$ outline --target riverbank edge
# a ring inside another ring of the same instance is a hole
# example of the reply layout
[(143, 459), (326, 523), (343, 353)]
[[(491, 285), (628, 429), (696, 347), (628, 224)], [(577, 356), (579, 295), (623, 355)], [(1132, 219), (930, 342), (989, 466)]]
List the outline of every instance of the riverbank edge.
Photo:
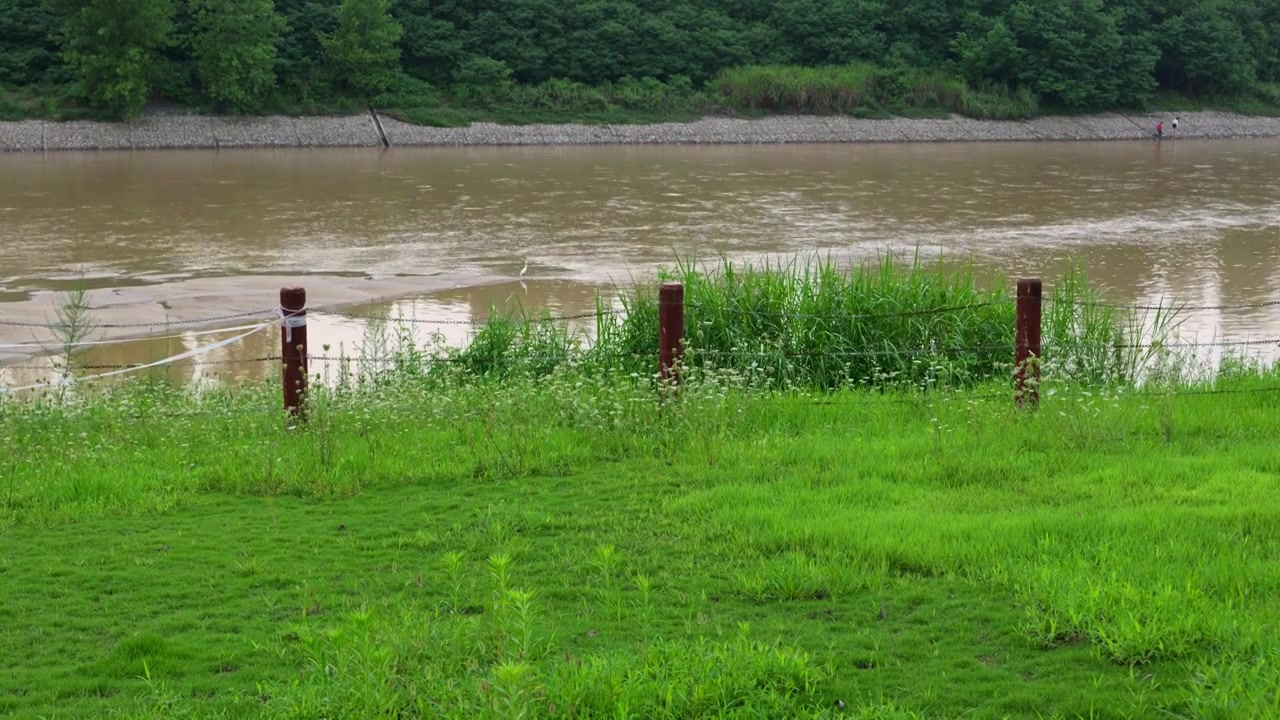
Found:
[(1173, 113), (1120, 114), (1044, 117), (1020, 121), (982, 121), (954, 116), (944, 119), (861, 119), (844, 116), (773, 116), (757, 119), (709, 117), (693, 122), (628, 125), (539, 124), (519, 125), (476, 123), (466, 127), (441, 128), (408, 124), (383, 113), (322, 117), (236, 117), (177, 114), (148, 114), (128, 124), (85, 121), (60, 122), (36, 120), (0, 123), (0, 151), (38, 151), (334, 147), (414, 147), (737, 144), (1076, 141), (1151, 140), (1158, 121), (1165, 120), (1165, 139), (1280, 138), (1280, 118), (1207, 111), (1179, 113), (1179, 128), (1172, 129)]

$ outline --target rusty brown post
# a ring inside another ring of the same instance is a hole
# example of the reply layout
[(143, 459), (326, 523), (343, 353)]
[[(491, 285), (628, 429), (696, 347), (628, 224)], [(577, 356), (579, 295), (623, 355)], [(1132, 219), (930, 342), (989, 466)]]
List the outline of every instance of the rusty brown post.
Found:
[(282, 384), (285, 410), (293, 417), (303, 416), (308, 376), (307, 332), (306, 321), (306, 292), (304, 288), (292, 287), (280, 290), (282, 363), (283, 369)]
[[(1015, 401), (1017, 408), (1028, 407), (1033, 409), (1038, 406), (1040, 373), (1042, 308), (1042, 281), (1038, 278), (1026, 278), (1017, 280), (1015, 374)], [(1032, 381), (1028, 383), (1028, 369)]]
[(660, 380), (664, 383), (679, 383), (678, 364), (682, 359), (685, 334), (684, 305), (684, 289), (682, 283), (663, 283), (659, 291), (659, 360)]

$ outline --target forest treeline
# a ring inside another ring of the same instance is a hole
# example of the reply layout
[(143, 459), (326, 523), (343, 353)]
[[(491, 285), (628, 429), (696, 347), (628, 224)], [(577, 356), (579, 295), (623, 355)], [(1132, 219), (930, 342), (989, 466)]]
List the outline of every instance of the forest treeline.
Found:
[(219, 112), (315, 112), (373, 106), (404, 110), (426, 122), (465, 112), (678, 113), (720, 107), (774, 111), (901, 112), (943, 110), (984, 117), (1025, 116), (1046, 108), (1084, 111), (1143, 107), (1162, 94), (1222, 105), (1245, 100), (1280, 107), (1280, 0), (0, 0), (0, 114), (135, 116), (150, 101), (162, 100)]

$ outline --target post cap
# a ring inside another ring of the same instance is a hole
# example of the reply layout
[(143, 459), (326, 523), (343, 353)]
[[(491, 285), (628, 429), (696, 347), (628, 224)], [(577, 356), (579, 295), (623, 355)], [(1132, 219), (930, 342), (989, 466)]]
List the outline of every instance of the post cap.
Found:
[(305, 288), (299, 287), (285, 287), (280, 290), (280, 304), (283, 309), (290, 310), (304, 310), (306, 307), (306, 293)]

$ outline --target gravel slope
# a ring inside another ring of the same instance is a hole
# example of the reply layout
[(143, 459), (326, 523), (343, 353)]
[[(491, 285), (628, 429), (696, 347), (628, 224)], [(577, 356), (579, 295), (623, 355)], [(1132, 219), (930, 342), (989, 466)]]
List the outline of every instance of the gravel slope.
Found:
[(506, 126), (480, 122), (466, 128), (436, 128), (411, 125), (383, 115), (376, 119), (370, 114), (341, 117), (213, 117), (178, 114), (151, 114), (131, 123), (22, 121), (0, 123), (0, 149), (13, 151), (117, 149), (309, 147), (381, 147), (385, 141), (392, 146), (575, 145), (628, 144), (734, 144), (789, 143), (1142, 140), (1152, 138), (1157, 120), (1166, 120), (1166, 139), (1261, 138), (1280, 137), (1280, 118), (1254, 117), (1215, 112), (1181, 113), (1179, 130), (1170, 129), (1171, 114), (1127, 115), (1111, 114), (1077, 117), (1047, 117), (1026, 121), (978, 121), (964, 118), (864, 120), (839, 116), (779, 116), (755, 120), (709, 118), (690, 123), (666, 123), (647, 125), (544, 125)]

